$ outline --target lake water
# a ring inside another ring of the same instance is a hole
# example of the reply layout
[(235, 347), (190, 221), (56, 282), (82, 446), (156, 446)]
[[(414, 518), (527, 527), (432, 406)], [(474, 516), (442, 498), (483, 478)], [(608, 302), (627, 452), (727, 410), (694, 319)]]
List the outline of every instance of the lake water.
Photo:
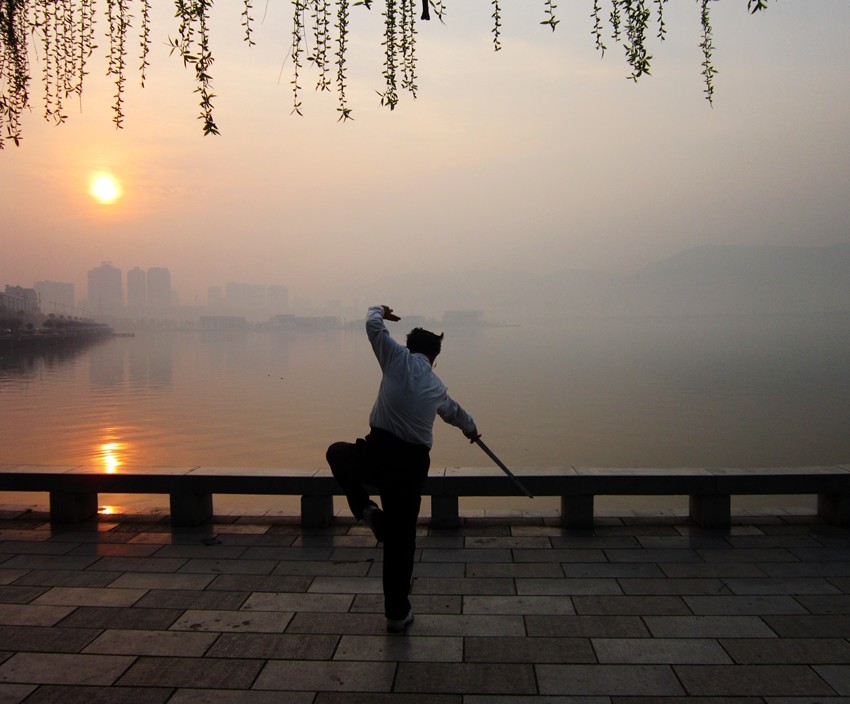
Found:
[[(436, 370), (455, 397), (475, 418), (486, 442), (508, 466), (586, 466), (639, 467), (825, 465), (850, 463), (850, 315), (813, 315), (794, 317), (712, 317), (525, 321), (518, 327), (448, 328)], [(362, 328), (352, 330), (219, 332), (158, 331), (114, 338), (77, 351), (39, 355), (4, 354), (0, 360), (0, 464), (279, 467), (324, 467), (324, 450), (330, 442), (364, 435), (380, 373)], [(457, 430), (437, 420), (432, 466), (489, 466), (490, 461)], [(275, 503), (279, 499), (220, 497), (216, 507)], [(21, 496), (0, 493), (0, 503), (21, 504)], [(408, 331), (402, 321), (391, 328), (400, 338)]]

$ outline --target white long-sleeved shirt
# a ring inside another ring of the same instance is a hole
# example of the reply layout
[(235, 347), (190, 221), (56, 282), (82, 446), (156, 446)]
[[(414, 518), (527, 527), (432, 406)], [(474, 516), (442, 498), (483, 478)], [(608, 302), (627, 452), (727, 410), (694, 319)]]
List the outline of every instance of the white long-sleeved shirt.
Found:
[(427, 356), (421, 353), (412, 353), (390, 336), (383, 319), (383, 306), (369, 307), (366, 320), (366, 332), (383, 373), (380, 389), (369, 419), (370, 426), (385, 430), (408, 442), (424, 445), (430, 448), (433, 443), (433, 424), (437, 414), (446, 422), (468, 432), (474, 432), (476, 427), (472, 417), (456, 402), (449, 396), (445, 385), (434, 372)]

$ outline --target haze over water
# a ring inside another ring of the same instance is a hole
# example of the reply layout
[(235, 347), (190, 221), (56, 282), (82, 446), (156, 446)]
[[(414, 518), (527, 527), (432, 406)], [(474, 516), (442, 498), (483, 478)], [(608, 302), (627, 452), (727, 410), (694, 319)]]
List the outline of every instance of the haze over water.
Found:
[[(491, 448), (510, 466), (603, 466), (630, 467), (819, 465), (850, 462), (850, 437), (845, 429), (850, 403), (850, 315), (826, 316), (758, 316), (550, 321), (530, 320), (517, 327), (448, 328), (437, 370), (455, 398), (472, 413)], [(380, 372), (363, 331), (353, 330), (228, 332), (164, 331), (112, 339), (67, 357), (4, 358), (0, 376), (0, 422), (8, 439), (0, 448), (0, 463), (119, 466), (325, 467), (324, 450), (330, 442), (364, 435)], [(432, 466), (489, 466), (489, 460), (454, 429), (437, 420)], [(398, 336), (407, 332), (403, 321), (392, 328)]]

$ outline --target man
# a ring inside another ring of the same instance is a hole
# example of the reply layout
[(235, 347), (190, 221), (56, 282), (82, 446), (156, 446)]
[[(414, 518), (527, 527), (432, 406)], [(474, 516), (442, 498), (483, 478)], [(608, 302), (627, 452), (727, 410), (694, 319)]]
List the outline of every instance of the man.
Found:
[[(370, 433), (354, 443), (338, 442), (328, 448), (326, 458), (335, 477), (345, 492), (354, 517), (367, 523), (384, 547), (383, 584), (387, 631), (402, 632), (413, 622), (413, 612), (409, 600), (414, 558), (417, 523), (421, 500), (421, 489), (429, 470), (434, 418), (438, 415), (446, 422), (460, 428), (471, 442), (480, 437), (472, 417), (449, 396), (446, 387), (433, 371), (434, 362), (440, 351), (443, 337), (418, 327), (410, 331), (405, 347), (392, 339), (384, 322), (401, 320), (388, 306), (374, 306), (368, 309), (366, 321), (367, 334), (382, 371), (381, 385), (369, 419)], [(377, 488), (380, 493), (382, 508), (372, 501), (365, 485)]]

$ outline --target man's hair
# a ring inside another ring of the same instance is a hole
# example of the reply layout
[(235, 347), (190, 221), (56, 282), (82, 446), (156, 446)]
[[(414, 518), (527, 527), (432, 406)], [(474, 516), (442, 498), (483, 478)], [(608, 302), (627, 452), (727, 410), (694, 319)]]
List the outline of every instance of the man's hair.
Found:
[(414, 328), (407, 336), (406, 345), (411, 353), (421, 353), (426, 355), (429, 359), (433, 361), (441, 351), (441, 344), (444, 334), (438, 335), (422, 328)]

